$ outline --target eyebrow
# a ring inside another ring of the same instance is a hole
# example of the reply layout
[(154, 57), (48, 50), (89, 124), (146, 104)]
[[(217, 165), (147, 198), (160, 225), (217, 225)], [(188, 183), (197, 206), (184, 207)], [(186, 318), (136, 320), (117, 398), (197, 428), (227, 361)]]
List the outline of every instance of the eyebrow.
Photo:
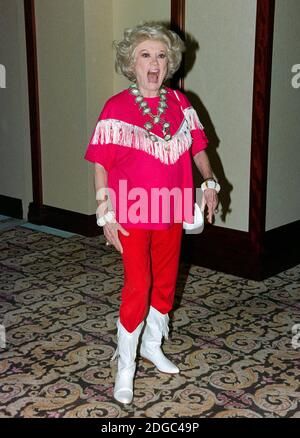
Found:
[[(143, 51), (149, 52), (149, 49), (140, 49), (139, 53), (140, 52), (144, 52)], [(161, 49), (160, 52), (161, 53), (166, 53), (166, 50)]]

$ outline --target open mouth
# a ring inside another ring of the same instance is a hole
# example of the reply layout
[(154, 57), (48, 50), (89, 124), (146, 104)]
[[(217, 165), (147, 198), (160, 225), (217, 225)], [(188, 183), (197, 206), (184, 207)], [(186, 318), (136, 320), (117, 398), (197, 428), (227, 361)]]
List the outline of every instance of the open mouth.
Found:
[(151, 83), (158, 83), (159, 79), (159, 71), (149, 71), (147, 75), (148, 81)]

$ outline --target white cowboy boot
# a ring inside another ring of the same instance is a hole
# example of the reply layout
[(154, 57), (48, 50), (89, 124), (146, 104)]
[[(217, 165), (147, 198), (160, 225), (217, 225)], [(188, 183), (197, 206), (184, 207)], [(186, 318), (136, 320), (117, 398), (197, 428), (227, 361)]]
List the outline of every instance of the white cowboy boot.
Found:
[(179, 369), (168, 359), (166, 358), (161, 349), (161, 344), (163, 335), (168, 340), (168, 325), (169, 319), (168, 314), (164, 315), (151, 306), (146, 320), (146, 324), (144, 332), (142, 338), (142, 342), (140, 351), (140, 355), (151, 362), (156, 366), (158, 370), (164, 373), (168, 373), (173, 374), (179, 373)]
[(141, 332), (144, 322), (143, 322), (130, 334), (123, 326), (119, 320), (117, 321), (118, 335), (118, 344), (117, 349), (112, 359), (112, 360), (118, 355), (118, 370), (115, 381), (114, 394), (115, 399), (121, 403), (127, 404), (131, 403), (133, 396), (133, 380), (136, 367), (135, 359), (139, 336)]

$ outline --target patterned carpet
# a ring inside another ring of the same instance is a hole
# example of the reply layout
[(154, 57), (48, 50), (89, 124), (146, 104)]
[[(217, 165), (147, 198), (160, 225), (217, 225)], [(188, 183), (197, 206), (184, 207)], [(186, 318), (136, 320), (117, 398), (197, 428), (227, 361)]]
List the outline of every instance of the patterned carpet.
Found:
[(0, 230), (0, 310), (2, 330), (6, 332), (6, 346), (0, 350), (0, 417), (150, 417), (154, 418), (199, 417), (300, 417), (299, 399), (300, 344), (292, 345), (294, 325), (300, 323), (299, 305), (300, 289), (299, 285), (300, 265), (263, 282), (249, 281), (196, 266), (180, 265), (175, 311), (172, 316), (171, 337), (164, 345), (165, 352), (180, 368), (180, 374), (173, 376), (158, 373), (151, 364), (139, 360), (135, 382), (135, 395), (133, 405), (123, 407), (112, 398), (116, 362), (110, 362), (116, 345), (115, 321), (117, 317), (123, 270), (120, 255), (112, 248), (103, 246), (103, 237), (91, 238), (71, 234), (59, 235), (31, 228), (2, 218), (3, 226)]

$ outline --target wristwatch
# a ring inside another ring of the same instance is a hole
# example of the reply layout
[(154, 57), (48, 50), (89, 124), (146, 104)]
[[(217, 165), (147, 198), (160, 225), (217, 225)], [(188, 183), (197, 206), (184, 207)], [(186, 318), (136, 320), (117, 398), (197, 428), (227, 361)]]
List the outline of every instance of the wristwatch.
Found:
[(206, 179), (201, 185), (201, 186), (202, 191), (205, 191), (207, 189), (214, 189), (217, 193), (219, 192), (221, 188), (218, 182), (213, 179), (214, 178), (208, 178), (210, 179)]

